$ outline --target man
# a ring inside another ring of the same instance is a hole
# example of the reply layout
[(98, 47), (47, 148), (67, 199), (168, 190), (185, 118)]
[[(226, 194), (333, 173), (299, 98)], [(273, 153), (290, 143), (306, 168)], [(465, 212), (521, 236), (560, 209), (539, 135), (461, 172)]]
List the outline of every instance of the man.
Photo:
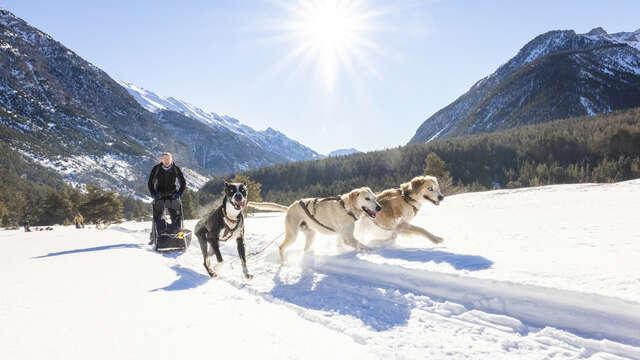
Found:
[(24, 228), (25, 232), (31, 232), (30, 228), (30, 224), (29, 219), (28, 217), (25, 217), (24, 224)]
[[(156, 230), (162, 230), (166, 229), (168, 225), (162, 218), (163, 211), (166, 206), (171, 218), (171, 226), (180, 226), (179, 222), (180, 218), (178, 211), (180, 203), (180, 199), (186, 189), (186, 183), (184, 177), (180, 168), (174, 164), (172, 153), (166, 152), (162, 154), (161, 163), (154, 166), (149, 177), (148, 186), (151, 195), (154, 199), (153, 206), (153, 220), (156, 225)], [(179, 181), (179, 188), (176, 187), (176, 181)], [(149, 244), (154, 243), (152, 238)]]

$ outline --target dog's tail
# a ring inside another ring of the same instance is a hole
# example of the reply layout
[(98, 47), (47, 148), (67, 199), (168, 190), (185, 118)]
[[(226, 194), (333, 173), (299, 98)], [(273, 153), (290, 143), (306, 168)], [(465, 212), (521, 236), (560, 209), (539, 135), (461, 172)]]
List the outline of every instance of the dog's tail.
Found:
[(247, 206), (255, 209), (269, 211), (283, 212), (287, 212), (288, 208), (288, 207), (276, 203), (268, 202), (248, 202)]

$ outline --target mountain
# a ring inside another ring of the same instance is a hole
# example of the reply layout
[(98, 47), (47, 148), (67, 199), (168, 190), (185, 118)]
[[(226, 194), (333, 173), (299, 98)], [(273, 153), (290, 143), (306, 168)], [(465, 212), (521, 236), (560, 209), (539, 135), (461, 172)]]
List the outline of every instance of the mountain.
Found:
[(223, 128), (228, 130), (241, 136), (245, 136), (260, 147), (277, 155), (289, 161), (298, 161), (314, 159), (320, 157), (318, 153), (303, 145), (296, 141), (289, 138), (282, 133), (269, 127), (265, 130), (261, 131), (257, 131), (249, 126), (243, 124), (238, 120), (232, 117), (205, 111), (185, 101), (171, 97), (163, 97), (151, 91), (128, 82), (118, 81), (136, 100), (139, 104), (149, 111), (156, 113), (160, 113), (163, 111), (173, 111), (201, 122), (209, 126), (214, 129)]
[(640, 31), (609, 34), (601, 28), (596, 28), (585, 34), (576, 34), (573, 30), (551, 31), (537, 37), (524, 46), (515, 56), (489, 76), (479, 81), (465, 94), (427, 119), (418, 129), (409, 143), (427, 142), (434, 139), (510, 128), (522, 125), (539, 123), (561, 118), (610, 112), (616, 110), (640, 106)]
[(10, 151), (19, 153), (23, 156), (62, 175), (66, 182), (76, 185), (91, 183), (124, 193), (146, 194), (146, 179), (149, 170), (163, 150), (173, 152), (177, 162), (184, 168), (189, 186), (197, 188), (206, 182), (208, 175), (228, 173), (295, 160), (312, 159), (315, 152), (298, 144), (294, 146), (286, 136), (272, 129), (257, 133), (253, 138), (229, 126), (215, 126), (168, 108), (153, 112), (142, 107), (126, 89), (104, 72), (55, 40), (4, 9), (0, 9), (0, 141), (9, 146)]
[(353, 148), (348, 148), (350, 149), (340, 149), (332, 151), (328, 154), (328, 157), (332, 157), (345, 156), (353, 154), (361, 153), (362, 152), (358, 150)]

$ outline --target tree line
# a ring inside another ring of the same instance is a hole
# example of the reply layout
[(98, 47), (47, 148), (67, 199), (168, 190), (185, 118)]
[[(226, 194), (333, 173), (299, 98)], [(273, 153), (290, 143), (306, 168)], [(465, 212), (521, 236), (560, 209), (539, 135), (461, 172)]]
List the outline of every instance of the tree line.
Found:
[(0, 151), (3, 155), (0, 159), (0, 170), (3, 175), (3, 180), (0, 184), (0, 226), (7, 227), (17, 227), (27, 221), (32, 225), (38, 225), (71, 224), (75, 215), (81, 214), (87, 223), (93, 223), (99, 221), (117, 222), (123, 220), (128, 220), (148, 218), (152, 215), (150, 205), (130, 196), (122, 196), (110, 191), (105, 191), (94, 185), (87, 185), (85, 191), (81, 191), (66, 184), (60, 176), (24, 157), (4, 143), (0, 143)]
[[(356, 187), (366, 185), (377, 191), (398, 186), (417, 175), (430, 174), (438, 177), (445, 194), (500, 188), (512, 188), (562, 183), (613, 182), (640, 177), (640, 107), (608, 114), (574, 118), (521, 127), (499, 132), (478, 134), (438, 140), (368, 153), (302, 162), (282, 164), (226, 176), (216, 177), (197, 192), (186, 190), (182, 201), (185, 219), (200, 218), (221, 202), (224, 181), (246, 182), (249, 186), (249, 201), (271, 201), (288, 204), (300, 198), (331, 196), (347, 192)], [(150, 219), (151, 206), (133, 197), (121, 196), (89, 184), (84, 192), (66, 185), (61, 177), (25, 158), (5, 144), (0, 143), (0, 169), (5, 177), (0, 184), (0, 226), (17, 226), (27, 219), (34, 225), (70, 224), (76, 214), (80, 212), (88, 222)]]
[[(579, 117), (520, 127), (498, 132), (462, 136), (367, 153), (310, 161), (282, 164), (243, 172), (239, 174), (261, 184), (263, 200), (288, 204), (297, 199), (307, 197), (330, 196), (346, 192), (353, 188), (366, 185), (377, 191), (397, 186), (415, 176), (433, 172), (434, 162), (442, 161), (437, 167), (445, 173), (438, 174), (448, 194), (465, 191), (476, 191), (497, 188), (513, 188), (563, 183), (612, 182), (640, 177), (640, 107), (601, 115)], [(201, 199), (219, 192), (224, 181), (230, 179), (230, 175), (215, 178), (204, 186), (198, 193)]]
[(59, 188), (44, 188), (39, 191), (26, 193), (20, 191), (16, 191), (0, 196), (0, 224), (5, 227), (16, 227), (22, 225), (27, 221), (32, 225), (44, 226), (57, 224), (62, 225), (72, 224), (74, 217), (79, 214), (83, 217), (85, 222), (89, 223), (106, 222), (120, 222), (124, 220), (134, 220), (149, 219), (151, 212), (150, 205), (130, 196), (122, 196), (110, 191), (105, 191), (95, 185), (86, 185), (86, 193), (67, 186)]

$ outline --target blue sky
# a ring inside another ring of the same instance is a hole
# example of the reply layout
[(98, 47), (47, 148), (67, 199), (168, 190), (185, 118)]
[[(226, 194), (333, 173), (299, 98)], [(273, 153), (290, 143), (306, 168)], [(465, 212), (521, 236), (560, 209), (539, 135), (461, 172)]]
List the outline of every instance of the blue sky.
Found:
[(314, 42), (316, 38), (291, 38), (291, 23), (300, 24), (315, 16), (313, 11), (300, 14), (289, 9), (298, 2), (229, 0), (209, 1), (68, 1), (4, 0), (2, 6), (53, 37), (114, 77), (131, 82), (165, 96), (174, 96), (207, 110), (236, 117), (242, 122), (259, 129), (270, 126), (322, 153), (336, 149), (354, 147), (364, 151), (387, 148), (405, 144), (425, 119), (460, 96), (476, 81), (489, 74), (515, 54), (527, 42), (543, 32), (556, 29), (574, 29), (580, 34), (600, 25), (609, 32), (632, 31), (640, 28), (640, 1), (363, 1), (350, 13), (357, 18), (366, 13), (365, 28), (356, 33), (368, 46), (345, 42), (349, 50), (350, 73), (344, 66), (336, 66), (330, 83), (319, 71), (319, 53), (309, 53), (284, 61), (304, 40)]

